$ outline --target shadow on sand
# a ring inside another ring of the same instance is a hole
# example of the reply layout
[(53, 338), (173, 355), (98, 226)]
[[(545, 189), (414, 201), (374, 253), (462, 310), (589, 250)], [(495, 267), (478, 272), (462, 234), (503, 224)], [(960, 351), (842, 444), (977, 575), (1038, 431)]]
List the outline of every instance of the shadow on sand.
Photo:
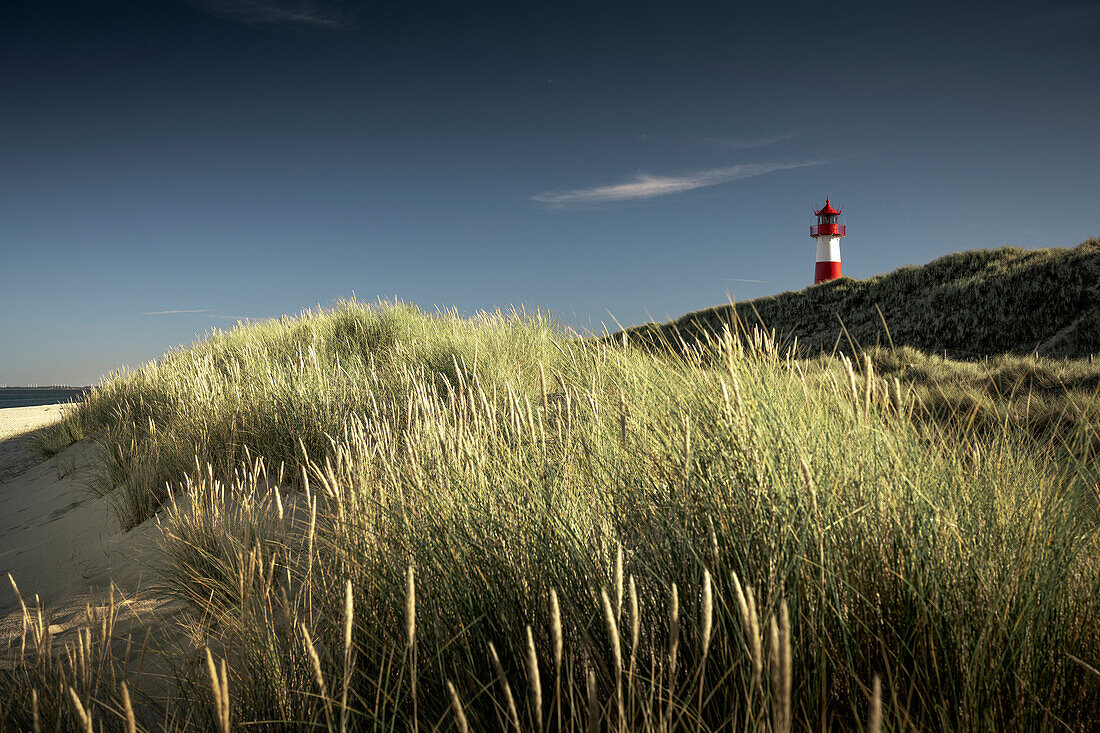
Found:
[(24, 432), (0, 438), (0, 484), (8, 482), (24, 473), (35, 466), (47, 460), (39, 448), (39, 443), (51, 425), (43, 425)]

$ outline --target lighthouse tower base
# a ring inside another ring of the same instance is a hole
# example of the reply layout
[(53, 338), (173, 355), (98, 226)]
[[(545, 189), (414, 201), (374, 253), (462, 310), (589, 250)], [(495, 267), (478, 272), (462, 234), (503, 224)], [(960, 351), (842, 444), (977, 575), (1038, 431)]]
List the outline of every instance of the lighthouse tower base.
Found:
[(834, 236), (832, 237), (816, 237), (817, 243), (817, 258), (814, 283), (817, 284), (841, 278), (840, 237)]

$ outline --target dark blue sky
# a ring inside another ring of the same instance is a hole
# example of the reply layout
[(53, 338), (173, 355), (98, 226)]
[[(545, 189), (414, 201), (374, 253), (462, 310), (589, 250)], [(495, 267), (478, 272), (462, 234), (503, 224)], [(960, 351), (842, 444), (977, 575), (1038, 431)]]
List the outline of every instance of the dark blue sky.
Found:
[(801, 287), (813, 280), (812, 208), (829, 196), (844, 208), (849, 234), (843, 242), (844, 273), (860, 278), (974, 247), (1071, 245), (1100, 233), (1100, 5), (1093, 3), (589, 3), (235, 0), (115, 2), (5, 2), (0, 23), (0, 383), (87, 383), (124, 364), (134, 366), (236, 319), (278, 316), (355, 293), (363, 301), (385, 296), (467, 312), (514, 305), (551, 310), (568, 323), (597, 329), (613, 315), (626, 325), (708, 306)]

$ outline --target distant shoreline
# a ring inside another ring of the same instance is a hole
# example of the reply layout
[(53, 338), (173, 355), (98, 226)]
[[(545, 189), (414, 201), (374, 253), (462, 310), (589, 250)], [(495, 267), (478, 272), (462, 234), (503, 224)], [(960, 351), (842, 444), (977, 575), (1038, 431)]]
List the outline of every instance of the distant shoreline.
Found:
[(90, 385), (81, 386), (67, 385), (46, 385), (20, 386), (0, 385), (0, 392), (7, 390), (22, 390), (26, 391), (45, 390), (87, 390), (92, 389)]
[(92, 388), (88, 387), (0, 387), (0, 409), (18, 407), (26, 407), (57, 404), (73, 401), (79, 401)]

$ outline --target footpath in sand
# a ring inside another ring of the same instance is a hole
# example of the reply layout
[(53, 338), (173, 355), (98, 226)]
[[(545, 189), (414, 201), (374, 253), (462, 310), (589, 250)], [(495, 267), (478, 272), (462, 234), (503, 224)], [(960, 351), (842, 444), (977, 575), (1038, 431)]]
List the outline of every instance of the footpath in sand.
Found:
[(60, 417), (62, 405), (0, 409), (0, 657), (19, 644), (24, 622), (22, 605), (9, 580), (10, 573), (33, 617), (39, 601), (48, 615), (49, 630), (55, 642), (65, 643), (86, 618), (86, 607), (103, 609), (113, 588), (115, 609), (120, 621), (117, 632), (144, 626), (170, 610), (165, 601), (141, 590), (152, 582), (146, 561), (159, 529), (151, 521), (123, 534), (107, 500), (94, 491), (95, 482), (102, 479), (102, 460), (97, 446), (87, 440), (75, 443), (43, 463), (33, 447), (34, 434)]

